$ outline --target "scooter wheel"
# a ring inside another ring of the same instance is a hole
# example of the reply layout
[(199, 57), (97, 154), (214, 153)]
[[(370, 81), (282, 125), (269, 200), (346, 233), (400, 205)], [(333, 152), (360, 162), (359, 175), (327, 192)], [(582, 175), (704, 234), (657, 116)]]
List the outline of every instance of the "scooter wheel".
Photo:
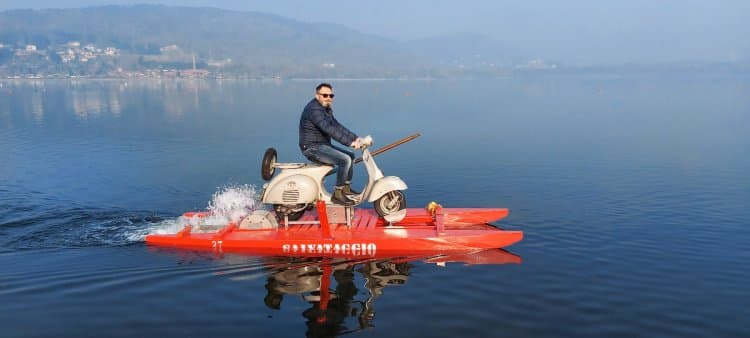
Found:
[[(289, 213), (287, 214), (289, 221), (296, 221), (300, 219), (305, 213), (308, 209), (308, 205), (301, 204), (293, 205), (288, 205), (274, 204), (274, 208), (277, 217), (277, 221), (282, 221), (284, 218), (284, 211)], [(293, 210), (301, 208), (301, 210), (294, 212), (288, 212), (291, 209)]]
[(382, 217), (399, 211), (406, 208), (406, 200), (404, 195), (401, 191), (396, 190), (388, 192), (379, 198), (374, 202), (374, 208), (377, 213)]
[(265, 153), (262, 162), (261, 171), (261, 175), (263, 179), (267, 181), (271, 179), (275, 172), (275, 165), (277, 157), (277, 151), (273, 148), (268, 148)]

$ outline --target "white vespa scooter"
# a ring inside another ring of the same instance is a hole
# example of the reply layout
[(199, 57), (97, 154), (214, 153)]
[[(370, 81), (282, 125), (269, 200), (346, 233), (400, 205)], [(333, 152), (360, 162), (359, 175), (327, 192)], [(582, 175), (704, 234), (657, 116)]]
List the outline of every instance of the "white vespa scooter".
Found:
[[(261, 168), (261, 177), (269, 182), (264, 184), (260, 202), (272, 205), (279, 219), (298, 220), (306, 210), (311, 209), (316, 201), (321, 200), (327, 204), (331, 204), (331, 195), (326, 189), (323, 183), (324, 178), (334, 169), (333, 165), (310, 163), (277, 163), (277, 151), (273, 148), (268, 148), (264, 155)], [(369, 148), (373, 144), (372, 136), (363, 137), (362, 158), (354, 162), (364, 161), (368, 177), (368, 183), (359, 195), (349, 197), (355, 201), (355, 206), (360, 204), (366, 200), (373, 203), (375, 211), (389, 223), (401, 221), (406, 215), (406, 201), (402, 190), (408, 189), (406, 183), (397, 176), (385, 176), (376, 164), (373, 157), (378, 154), (411, 140), (421, 135), (417, 133), (370, 153)], [(274, 176), (276, 168), (282, 169), (280, 173)]]

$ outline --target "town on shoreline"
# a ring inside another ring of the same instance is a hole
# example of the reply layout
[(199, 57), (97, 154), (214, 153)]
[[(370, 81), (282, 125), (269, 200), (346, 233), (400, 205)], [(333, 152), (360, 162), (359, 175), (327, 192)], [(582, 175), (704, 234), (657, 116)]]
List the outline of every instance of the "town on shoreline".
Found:
[[(112, 46), (99, 46), (92, 43), (84, 44), (78, 41), (70, 41), (63, 44), (52, 44), (41, 48), (35, 44), (17, 45), (0, 44), (0, 78), (13, 79), (112, 78), (197, 78), (276, 79), (334, 78), (355, 79), (424, 79), (462, 77), (463, 67), (459, 66), (457, 71), (445, 68), (423, 74), (407, 73), (399, 74), (391, 71), (359, 73), (355, 71), (340, 71), (334, 63), (300, 65), (294, 69), (282, 67), (269, 71), (273, 67), (259, 66), (260, 70), (247, 65), (236, 63), (230, 58), (203, 58), (174, 44), (161, 47), (147, 54), (126, 51)], [(504, 77), (515, 71), (552, 71), (558, 69), (558, 65), (546, 63), (542, 60), (534, 59), (509, 69), (494, 67), (488, 71), (474, 71), (469, 75), (484, 77)]]

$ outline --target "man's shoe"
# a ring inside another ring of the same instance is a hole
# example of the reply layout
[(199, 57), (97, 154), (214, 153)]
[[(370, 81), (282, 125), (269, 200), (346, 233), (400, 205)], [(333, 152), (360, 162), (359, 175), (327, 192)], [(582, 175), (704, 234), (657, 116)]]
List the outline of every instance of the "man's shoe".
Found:
[(337, 187), (334, 192), (331, 198), (331, 200), (333, 203), (345, 206), (351, 206), (355, 204), (355, 201), (352, 200), (347, 197), (342, 188)]
[(351, 188), (351, 184), (345, 184), (343, 188), (343, 190), (344, 194), (349, 195), (358, 195), (361, 193), (357, 191), (356, 191)]

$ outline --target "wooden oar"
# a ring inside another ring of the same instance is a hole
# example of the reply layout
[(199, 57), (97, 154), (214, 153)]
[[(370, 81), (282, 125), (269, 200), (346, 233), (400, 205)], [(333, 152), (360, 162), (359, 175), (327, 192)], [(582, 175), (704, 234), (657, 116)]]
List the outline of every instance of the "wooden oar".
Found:
[[(371, 156), (375, 156), (381, 153), (396, 147), (407, 142), (411, 141), (422, 135), (420, 133), (416, 133), (414, 134), (409, 136), (401, 139), (371, 152)], [(361, 162), (363, 160), (360, 156), (360, 158), (355, 159), (354, 164)]]

